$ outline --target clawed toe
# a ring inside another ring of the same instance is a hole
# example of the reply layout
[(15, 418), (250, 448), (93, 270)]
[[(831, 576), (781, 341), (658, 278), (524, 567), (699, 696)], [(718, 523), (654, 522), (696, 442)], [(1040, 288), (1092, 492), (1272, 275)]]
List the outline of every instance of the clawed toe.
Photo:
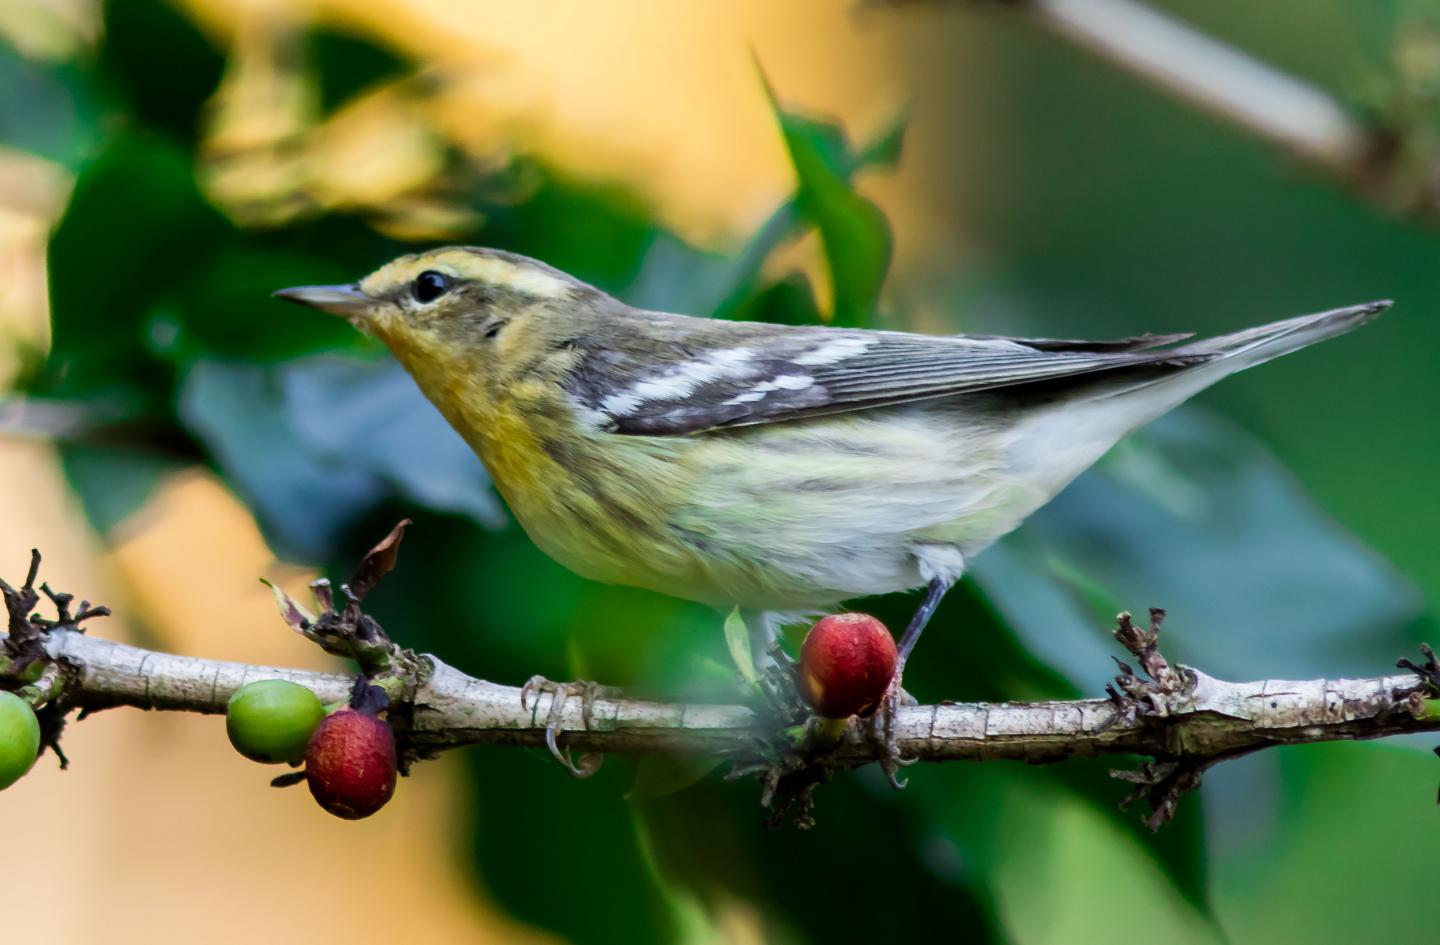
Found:
[(873, 718), (873, 723), (878, 729), (877, 736), (881, 744), (882, 753), (879, 764), (889, 783), (895, 790), (904, 790), (908, 785), (908, 779), (902, 779), (897, 775), (900, 769), (915, 764), (920, 758), (906, 758), (901, 755), (895, 733), (895, 720), (900, 704), (913, 705), (918, 702), (900, 686), (898, 674)]
[(595, 702), (599, 699), (613, 696), (614, 690), (591, 681), (579, 681), (568, 683), (555, 683), (538, 674), (530, 678), (521, 689), (521, 710), (538, 713), (543, 695), (551, 696), (551, 701), (545, 724), (545, 744), (550, 753), (573, 778), (582, 779), (592, 776), (599, 770), (604, 756), (598, 752), (582, 752), (577, 761), (572, 758), (568, 750), (561, 747), (558, 741), (565, 706), (571, 697), (579, 697), (582, 701), (582, 720), (585, 731), (593, 728)]

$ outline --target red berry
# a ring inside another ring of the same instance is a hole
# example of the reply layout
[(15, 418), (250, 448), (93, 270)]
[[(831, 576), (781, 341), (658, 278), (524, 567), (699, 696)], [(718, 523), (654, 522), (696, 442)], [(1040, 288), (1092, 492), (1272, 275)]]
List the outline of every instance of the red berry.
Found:
[(341, 818), (360, 819), (374, 814), (390, 800), (396, 784), (397, 758), (394, 736), (388, 724), (371, 714), (350, 707), (333, 712), (321, 722), (311, 739), (305, 757), (307, 781), (312, 794), (323, 809)]
[(814, 625), (802, 645), (799, 675), (800, 689), (806, 700), (820, 716), (837, 720), (854, 714), (871, 715), (878, 706), (895, 674), (897, 655), (894, 639), (883, 623), (873, 616), (859, 613), (843, 613), (824, 617)]

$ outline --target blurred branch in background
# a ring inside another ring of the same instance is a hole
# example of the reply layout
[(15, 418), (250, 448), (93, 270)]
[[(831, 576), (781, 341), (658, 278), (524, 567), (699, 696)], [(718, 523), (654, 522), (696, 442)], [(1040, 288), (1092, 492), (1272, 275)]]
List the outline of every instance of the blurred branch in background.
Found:
[[(1434, 68), (1430, 58), (1405, 47), (1434, 41), (1425, 31), (1405, 31), (1396, 37), (1397, 79), (1374, 116), (1356, 114), (1330, 93), (1204, 33), (1137, 0), (998, 0), (999, 4), (1022, 13), (1036, 24), (1121, 70), (1265, 142), (1348, 187), (1389, 212), (1440, 226), (1440, 157), (1417, 121), (1414, 106)], [(907, 5), (915, 0), (877, 0), (876, 5)]]
[(1033, 21), (1122, 69), (1322, 169), (1347, 179), (1366, 171), (1380, 149), (1380, 135), (1355, 118), (1328, 93), (1134, 0), (1014, 0), (1012, 5), (1029, 15)]

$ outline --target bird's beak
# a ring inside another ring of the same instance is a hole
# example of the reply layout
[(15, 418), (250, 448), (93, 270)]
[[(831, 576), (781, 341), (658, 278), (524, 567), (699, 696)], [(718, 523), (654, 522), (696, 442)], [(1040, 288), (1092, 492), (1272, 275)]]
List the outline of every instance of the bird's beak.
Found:
[(362, 313), (373, 305), (373, 301), (355, 285), (320, 285), (288, 288), (273, 292), (274, 297), (301, 304), (344, 317), (351, 318)]

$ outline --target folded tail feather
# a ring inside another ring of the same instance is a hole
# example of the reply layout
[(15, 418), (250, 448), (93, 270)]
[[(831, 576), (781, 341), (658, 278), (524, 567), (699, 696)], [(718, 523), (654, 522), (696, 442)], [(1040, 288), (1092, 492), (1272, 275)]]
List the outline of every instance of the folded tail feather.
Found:
[[(1390, 301), (1382, 300), (1289, 319), (1191, 343), (1172, 349), (1177, 355), (1206, 354), (1220, 355), (1217, 360), (1232, 362), (1225, 373), (1232, 373), (1349, 331), (1376, 318), (1392, 305)], [(1237, 359), (1244, 363), (1233, 364)]]

